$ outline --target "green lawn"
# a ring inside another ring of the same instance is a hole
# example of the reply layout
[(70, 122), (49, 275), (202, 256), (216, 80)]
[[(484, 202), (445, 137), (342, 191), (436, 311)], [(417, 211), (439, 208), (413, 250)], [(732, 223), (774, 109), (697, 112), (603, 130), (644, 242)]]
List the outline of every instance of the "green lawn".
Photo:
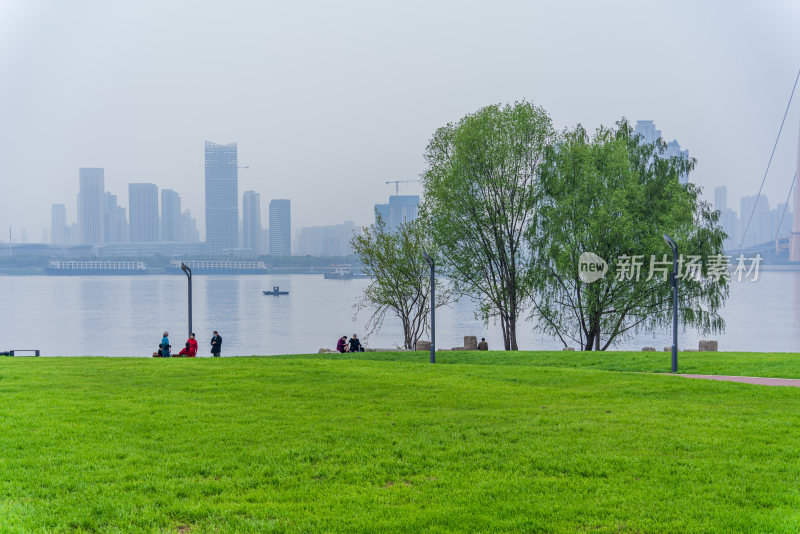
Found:
[[(200, 359), (0, 358), (0, 532), (307, 532), (330, 531), (785, 532), (800, 532), (800, 389), (693, 380), (659, 374), (620, 371), (667, 371), (668, 353), (489, 353), (440, 353), (440, 365), (430, 366), (424, 352), (330, 356)], [(681, 371), (800, 377), (800, 355), (684, 353)]]
[[(543, 351), (495, 352), (484, 353), (473, 351), (455, 352), (437, 352), (437, 363), (450, 364), (501, 365), (571, 368), (654, 373), (669, 373), (671, 369), (671, 352), (619, 352)], [(692, 352), (679, 352), (679, 372), (687, 374), (713, 374), (786, 378), (800, 378), (800, 354), (794, 353)], [(429, 361), (429, 352), (407, 353), (400, 352), (364, 353), (285, 356), (289, 358), (359, 359), (388, 361), (412, 361), (424, 363)]]

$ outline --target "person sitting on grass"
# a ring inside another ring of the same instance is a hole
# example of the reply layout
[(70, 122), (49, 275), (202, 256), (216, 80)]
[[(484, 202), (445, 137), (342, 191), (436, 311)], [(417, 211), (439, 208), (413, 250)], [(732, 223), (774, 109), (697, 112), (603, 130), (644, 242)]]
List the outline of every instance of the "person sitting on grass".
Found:
[(352, 337), (349, 341), (349, 352), (364, 352), (364, 349), (355, 333)]
[(191, 333), (190, 336), (185, 345), (185, 348), (179, 352), (179, 356), (196, 357), (198, 349), (198, 344), (195, 337), (195, 333)]
[(346, 334), (345, 336), (343, 336), (338, 340), (336, 349), (339, 353), (343, 353), (348, 352), (347, 338)]

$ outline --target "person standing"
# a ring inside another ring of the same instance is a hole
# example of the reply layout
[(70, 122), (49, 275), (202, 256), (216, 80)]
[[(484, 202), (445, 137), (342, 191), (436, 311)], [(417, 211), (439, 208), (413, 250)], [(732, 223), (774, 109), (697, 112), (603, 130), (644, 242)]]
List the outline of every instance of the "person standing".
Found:
[(167, 331), (165, 331), (162, 338), (161, 345), (162, 353), (163, 357), (170, 357), (170, 346), (168, 336), (169, 335)]
[(215, 330), (211, 339), (211, 352), (213, 357), (220, 357), (221, 351), (222, 338), (216, 330)]

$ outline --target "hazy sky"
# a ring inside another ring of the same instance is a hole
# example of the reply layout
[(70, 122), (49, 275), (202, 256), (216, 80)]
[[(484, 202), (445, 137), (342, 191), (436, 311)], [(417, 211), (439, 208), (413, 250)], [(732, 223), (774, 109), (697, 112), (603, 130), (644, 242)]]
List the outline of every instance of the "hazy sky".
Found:
[[(372, 222), (374, 202), (384, 202), (394, 190), (385, 180), (415, 180), (424, 168), (423, 151), (434, 129), (486, 105), (527, 99), (546, 108), (559, 129), (581, 123), (590, 128), (621, 118), (654, 120), (668, 140), (677, 139), (700, 163), (691, 178), (713, 198), (713, 186), (727, 184), (731, 206), (738, 209), (738, 196), (756, 194), (800, 63), (800, 2), (600, 1), (454, 2), (334, 2), (72, 1), (0, 0), (0, 238), (6, 238), (8, 226), (26, 227), (29, 241), (39, 241), (42, 227), (49, 227), (51, 204), (65, 203), (69, 221), (75, 221), (79, 167), (105, 167), (106, 187), (127, 207), (128, 182), (152, 182), (178, 191), (204, 231), (203, 141), (238, 142), (240, 166), (239, 193), (252, 188), (262, 196), (262, 221), (266, 227), (268, 203), (271, 198), (291, 198), (294, 228), (352, 220), (361, 225)], [(785, 200), (795, 167), (800, 119), (800, 95), (796, 95), (765, 190), (772, 205)], [(419, 184), (401, 185), (401, 193), (419, 194)]]

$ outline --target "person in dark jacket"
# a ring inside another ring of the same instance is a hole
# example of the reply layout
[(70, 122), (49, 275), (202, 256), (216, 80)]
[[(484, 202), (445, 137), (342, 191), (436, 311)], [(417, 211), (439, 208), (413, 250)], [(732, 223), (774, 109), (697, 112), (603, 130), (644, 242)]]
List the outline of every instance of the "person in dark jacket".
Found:
[(211, 352), (213, 357), (220, 357), (221, 351), (222, 337), (215, 330), (211, 339)]
[(356, 334), (353, 334), (352, 338), (348, 341), (349, 345), (349, 352), (363, 352), (364, 350)]

